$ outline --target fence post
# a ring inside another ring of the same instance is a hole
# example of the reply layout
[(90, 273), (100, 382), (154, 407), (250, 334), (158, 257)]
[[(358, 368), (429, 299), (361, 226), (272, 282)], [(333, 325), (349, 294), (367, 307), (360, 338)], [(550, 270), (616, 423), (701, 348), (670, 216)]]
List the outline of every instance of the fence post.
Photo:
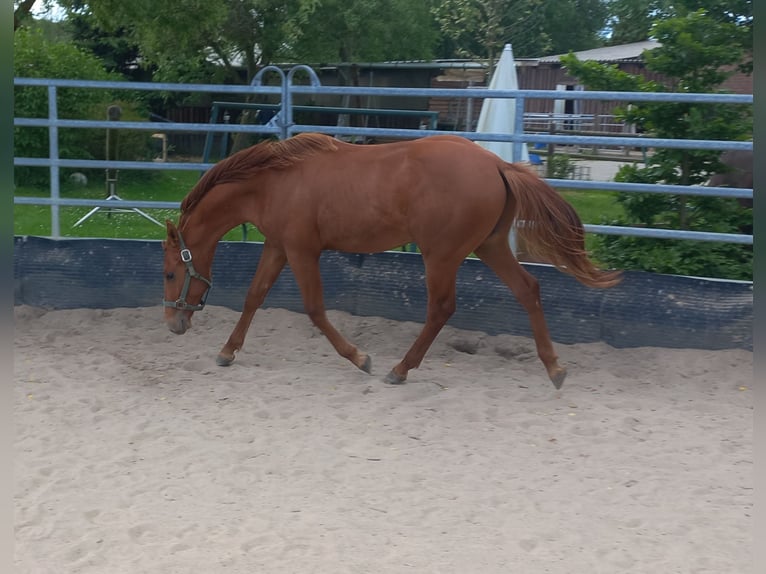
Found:
[(275, 72), (280, 76), (282, 95), (281, 109), (278, 112), (276, 118), (276, 123), (280, 130), (280, 139), (286, 139), (288, 135), (287, 124), (285, 121), (285, 100), (289, 92), (288, 91), (285, 73), (282, 69), (274, 65), (268, 65), (257, 72), (251, 82), (251, 86), (258, 87), (262, 85), (262, 78), (266, 73), (271, 71)]
[(50, 193), (53, 203), (51, 206), (51, 236), (55, 239), (60, 239), (60, 233), (59, 202), (60, 196), (60, 177), (59, 154), (57, 99), (57, 91), (55, 85), (48, 85), (48, 92), (49, 140), (49, 157), (51, 161), (50, 170)]
[[(209, 162), (213, 146), (214, 132), (207, 131), (205, 142), (203, 149), (203, 154), (202, 156), (203, 162)], [(209, 124), (216, 124), (218, 120), (219, 110), (219, 102), (213, 102)], [(222, 157), (218, 159), (223, 159), (223, 155)], [(200, 176), (205, 172), (203, 171)]]
[[(524, 134), (524, 121), (525, 99), (522, 95), (515, 99), (515, 112), (513, 132), (516, 137)], [(522, 160), (522, 146), (525, 142), (514, 140), (512, 148), (512, 162), (518, 162)]]
[(283, 85), (283, 103), (282, 107), (284, 114), (284, 133), (285, 139), (292, 135), (293, 120), (292, 97), (292, 92), (291, 90), (293, 77), (296, 71), (303, 71), (308, 74), (312, 87), (321, 87), (321, 82), (313, 69), (307, 65), (299, 64), (291, 68), (288, 72)]

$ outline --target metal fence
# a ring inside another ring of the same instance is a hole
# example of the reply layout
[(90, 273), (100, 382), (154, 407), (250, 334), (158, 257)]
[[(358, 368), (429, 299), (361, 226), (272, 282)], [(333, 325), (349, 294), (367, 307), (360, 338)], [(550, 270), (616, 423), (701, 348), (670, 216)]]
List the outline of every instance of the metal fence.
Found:
[[(101, 168), (140, 170), (183, 170), (202, 171), (212, 167), (210, 162), (109, 161), (105, 160), (61, 159), (59, 152), (59, 128), (86, 128), (143, 130), (158, 131), (158, 124), (151, 122), (61, 119), (58, 111), (57, 98), (58, 88), (72, 88), (265, 96), (279, 96), (281, 104), (279, 112), (267, 125), (248, 125), (205, 123), (162, 123), (162, 132), (232, 133), (245, 132), (276, 136), (283, 139), (302, 132), (319, 132), (337, 136), (370, 136), (406, 139), (449, 133), (477, 141), (512, 142), (515, 158), (521, 158), (522, 143), (545, 144), (710, 150), (753, 150), (752, 141), (680, 140), (635, 136), (602, 136), (524, 133), (525, 103), (531, 99), (561, 99), (561, 92), (553, 90), (488, 90), (484, 88), (449, 89), (322, 86), (314, 71), (307, 66), (299, 65), (285, 71), (275, 66), (263, 67), (250, 86), (156, 83), (137, 83), (54, 79), (14, 78), (15, 86), (38, 86), (48, 88), (48, 118), (14, 118), (14, 127), (46, 127), (49, 133), (49, 154), (48, 158), (14, 157), (14, 165), (50, 168), (50, 193), (48, 197), (14, 197), (15, 204), (51, 206), (51, 237), (61, 237), (59, 210), (62, 206), (115, 208), (115, 201), (88, 199), (62, 198), (60, 192), (60, 168)], [(428, 129), (400, 129), (296, 124), (293, 119), (293, 98), (297, 95), (406, 97), (491, 98), (515, 100), (516, 124), (509, 133), (485, 133)], [(557, 179), (546, 179), (552, 186), (562, 189), (579, 189), (742, 198), (753, 198), (753, 190), (741, 188), (627, 183)], [(753, 105), (753, 95), (582, 91), (573, 91), (566, 94), (567, 99), (600, 100), (631, 102), (679, 102)], [(589, 233), (752, 244), (753, 235), (587, 224), (584, 229)], [(122, 199), (119, 206), (126, 209), (179, 208), (180, 202), (139, 201)], [(265, 85), (264, 79), (267, 74), (276, 75), (280, 85)], [(298, 72), (308, 78), (308, 83), (295, 84), (295, 76)]]

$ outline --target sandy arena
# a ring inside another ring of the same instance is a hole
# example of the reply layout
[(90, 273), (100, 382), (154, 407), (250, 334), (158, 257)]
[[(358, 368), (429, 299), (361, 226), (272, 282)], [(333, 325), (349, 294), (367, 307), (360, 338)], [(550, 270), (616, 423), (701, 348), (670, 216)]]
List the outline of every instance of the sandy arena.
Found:
[(420, 325), (333, 312), (329, 315), (339, 329), (373, 357), (374, 376), (367, 375), (340, 358), (304, 315), (280, 309), (259, 310), (243, 350), (230, 368), (216, 367), (214, 360), (239, 315), (229, 309), (210, 307), (195, 315), (194, 328), (184, 336), (172, 335), (163, 324), (161, 308), (47, 311), (22, 305), (15, 308), (15, 561), (19, 574), (283, 574), (400, 574), (494, 574), (743, 573), (752, 568), (753, 450), (752, 352), (613, 348), (603, 344), (556, 345), (569, 376), (561, 391), (554, 390), (528, 338), (445, 329), (405, 386), (387, 386), (381, 380), (416, 337)]

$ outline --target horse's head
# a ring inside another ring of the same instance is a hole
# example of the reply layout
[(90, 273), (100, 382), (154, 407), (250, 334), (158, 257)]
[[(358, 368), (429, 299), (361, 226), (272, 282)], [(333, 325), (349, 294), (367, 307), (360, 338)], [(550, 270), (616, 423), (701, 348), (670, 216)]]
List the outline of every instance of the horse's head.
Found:
[(183, 334), (191, 325), (191, 317), (194, 312), (203, 308), (210, 288), (212, 284), (209, 278), (212, 265), (212, 258), (204, 253), (196, 254), (197, 258), (193, 257), (192, 253), (185, 243), (181, 233), (170, 220), (166, 221), (167, 237), (163, 242), (164, 256), (164, 297), (163, 301), (165, 320), (170, 330), (177, 334)]

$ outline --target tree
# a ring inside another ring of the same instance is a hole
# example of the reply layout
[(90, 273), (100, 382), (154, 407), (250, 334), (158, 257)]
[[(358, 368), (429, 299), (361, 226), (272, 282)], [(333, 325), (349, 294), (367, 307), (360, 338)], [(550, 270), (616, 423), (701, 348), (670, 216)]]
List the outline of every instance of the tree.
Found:
[(141, 62), (155, 67), (157, 79), (171, 81), (203, 81), (249, 82), (262, 67), (280, 61), (349, 61), (431, 57), (434, 33), (426, 3), (410, 3), (405, 0), (169, 0), (160, 3), (149, 0), (85, 0), (60, 0), (71, 11), (96, 19), (99, 27), (111, 32), (122, 29), (128, 39), (139, 47)]
[(369, 62), (385, 60), (401, 60), (428, 59), (433, 56), (433, 49), (436, 39), (436, 31), (429, 9), (430, 2), (412, 2), (408, 0), (325, 0), (306, 5), (299, 18), (295, 20), (296, 27), (293, 31), (292, 53), (293, 59), (314, 62)]
[(21, 28), (25, 21), (31, 17), (31, 11), (37, 0), (23, 0), (19, 2), (14, 1), (14, 32), (20, 28)]
[[(677, 17), (656, 21), (651, 34), (662, 42), (662, 46), (644, 53), (647, 69), (663, 73), (670, 80), (667, 86), (619, 71), (616, 67), (592, 62), (581, 62), (572, 54), (561, 59), (568, 73), (578, 78), (591, 90), (645, 91), (714, 92), (746, 52), (730, 42), (741, 35), (735, 23), (717, 21), (701, 9)], [(722, 243), (702, 245), (698, 242), (603, 236), (598, 239), (596, 255), (602, 262), (616, 267), (637, 268), (659, 272), (748, 279), (752, 276), (752, 248)], [(683, 103), (634, 103), (617, 111), (627, 122), (641, 125), (646, 132), (660, 138), (736, 140), (750, 137), (752, 132), (751, 109), (741, 106)], [(612, 223), (653, 227), (665, 227), (735, 233), (747, 225), (752, 216), (751, 210), (743, 208), (733, 199), (653, 194), (619, 194), (628, 217)], [(723, 169), (718, 152), (694, 150), (659, 149), (648, 159), (646, 167), (625, 166), (618, 172), (617, 181), (690, 185), (704, 183), (711, 175)]]
[(608, 17), (607, 4), (602, 0), (569, 0), (565, 1), (546, 1), (544, 7), (544, 28), (551, 40), (550, 54), (556, 54), (586, 50), (602, 46), (604, 41), (602, 33)]
[(589, 49), (601, 44), (600, 32), (604, 27), (607, 17), (606, 5), (603, 0), (443, 0), (434, 6), (433, 13), (445, 38), (456, 56), (488, 58), (492, 62), (505, 43), (512, 43), (516, 57), (531, 57)]
[[(94, 80), (117, 80), (116, 76), (107, 72), (96, 57), (70, 43), (47, 41), (40, 30), (21, 28), (14, 33), (14, 76), (19, 77), (56, 78)], [(81, 88), (60, 88), (57, 92), (59, 117), (63, 119), (104, 119), (107, 106), (116, 102), (114, 95), (107, 91)], [(89, 159), (103, 158), (104, 142), (104, 130), (61, 128), (59, 132), (59, 153), (62, 158)], [(45, 87), (33, 86), (15, 86), (14, 91), (14, 116), (31, 118), (48, 117), (48, 95)], [(48, 130), (44, 128), (16, 127), (14, 131), (14, 155), (18, 157), (48, 157)], [(48, 184), (48, 171), (37, 168), (20, 166), (13, 169), (16, 182), (26, 184)], [(123, 152), (140, 153), (148, 151), (148, 135), (144, 133), (139, 135), (123, 136), (121, 145)], [(125, 110), (125, 115), (134, 121), (139, 119), (129, 103), (121, 102)]]
[(608, 7), (609, 16), (607, 20), (607, 28), (609, 33), (607, 44), (616, 45), (644, 41), (648, 39), (652, 24), (661, 14), (661, 7), (665, 4), (665, 0), (609, 0)]
[(271, 30), (280, 24), (268, 19), (267, 10), (254, 10), (262, 5), (275, 4), (270, 0), (222, 0), (218, 1), (190, 0), (167, 0), (161, 3), (148, 0), (134, 0), (128, 3), (117, 0), (59, 0), (71, 15), (92, 19), (97, 27), (111, 34), (121, 31), (129, 41), (139, 47), (142, 65), (154, 67), (156, 79), (168, 81), (208, 81), (212, 72), (211, 61), (215, 60), (223, 74), (219, 81), (239, 81), (239, 75), (232, 61), (241, 58), (249, 79), (255, 72), (257, 54), (266, 55), (271, 48), (267, 40), (274, 33), (266, 33), (259, 37), (260, 28)]
[(306, 5), (303, 12), (295, 19), (290, 42), (291, 47), (290, 56), (293, 61), (303, 61), (315, 63), (327, 63), (348, 64), (339, 68), (341, 79), (346, 85), (358, 85), (358, 70), (352, 63), (392, 60), (432, 59), (438, 34), (429, 10), (430, 2), (411, 2), (407, 0), (324, 0), (324, 1)]
[(752, 71), (753, 21), (752, 0), (608, 0), (608, 13), (607, 29), (609, 33), (608, 44), (615, 45), (646, 40), (651, 35), (653, 23), (674, 18), (682, 18), (701, 10), (715, 23), (732, 24), (736, 26), (736, 32), (730, 40), (730, 45), (745, 51), (745, 57), (741, 63), (741, 70)]
[[(704, 15), (705, 20), (701, 22), (702, 26), (693, 30), (688, 28), (683, 33), (693, 33), (696, 41), (704, 41), (707, 29), (713, 36), (707, 41), (729, 49), (734, 56), (733, 63), (739, 64), (740, 69), (745, 72), (752, 72), (753, 28), (752, 0), (678, 0), (674, 2), (666, 0), (666, 5), (662, 12), (662, 18), (657, 19), (658, 26), (665, 20), (680, 19), (694, 19), (696, 15)], [(663, 41), (663, 35), (674, 35), (673, 26), (667, 27), (661, 26), (650, 31), (658, 41)], [(681, 42), (682, 38), (676, 36), (676, 42)]]
[(543, 28), (542, 0), (445, 0), (436, 4), (433, 12), (443, 34), (453, 42), (457, 56), (487, 58), (490, 62), (494, 61), (505, 43), (512, 42), (516, 56), (547, 54), (551, 45), (550, 38)]
[(112, 29), (105, 29), (99, 24), (98, 20), (88, 13), (85, 2), (81, 0), (72, 0), (70, 9), (65, 23), (71, 35), (72, 41), (78, 46), (99, 58), (107, 71), (117, 73), (127, 79), (135, 81), (143, 81), (150, 80), (154, 70), (151, 65), (141, 65), (140, 49), (124, 26), (118, 26)]

